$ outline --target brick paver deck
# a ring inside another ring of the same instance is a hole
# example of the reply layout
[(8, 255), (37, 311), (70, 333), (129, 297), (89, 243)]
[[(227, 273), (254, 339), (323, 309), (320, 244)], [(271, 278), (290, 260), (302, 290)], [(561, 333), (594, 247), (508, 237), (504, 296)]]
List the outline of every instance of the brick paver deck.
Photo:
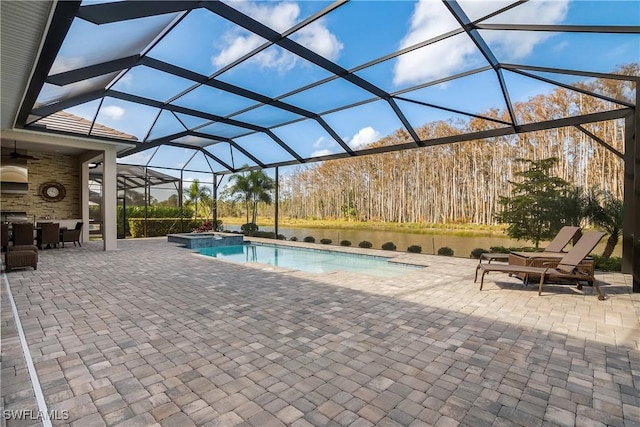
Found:
[[(426, 268), (392, 280), (349, 273), (314, 274), (275, 268), (239, 265), (203, 257), (160, 239), (120, 241), (118, 251), (102, 252), (98, 243), (42, 251), (37, 271), (18, 271), (7, 274), (49, 410), (68, 411), (69, 420), (54, 420), (52, 424), (75, 426), (310, 426), (509, 426), (640, 426), (640, 294), (630, 294), (630, 277), (619, 274), (599, 274), (607, 301), (598, 301), (591, 287), (581, 292), (570, 286), (548, 286), (539, 298), (536, 286), (527, 287), (503, 274), (489, 274), (482, 293), (473, 282), (475, 261), (465, 259), (406, 254), (401, 259), (426, 264)], [(33, 409), (35, 405), (3, 285), (2, 316), (2, 402), (5, 410)], [(35, 424), (31, 421), (7, 420), (7, 426)]]

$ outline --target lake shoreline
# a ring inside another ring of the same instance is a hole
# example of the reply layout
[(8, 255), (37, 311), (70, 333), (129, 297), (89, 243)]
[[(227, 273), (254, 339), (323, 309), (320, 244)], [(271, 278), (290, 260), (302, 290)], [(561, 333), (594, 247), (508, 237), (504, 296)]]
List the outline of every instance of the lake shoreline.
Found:
[[(411, 234), (438, 235), (446, 234), (454, 236), (469, 237), (476, 236), (509, 238), (504, 231), (504, 226), (471, 224), (432, 224), (410, 223), (366, 222), (361, 222), (338, 220), (319, 220), (281, 219), (278, 227), (306, 229), (337, 229), (357, 231), (381, 231)], [(223, 228), (227, 225), (239, 226), (245, 223), (243, 218), (222, 217)], [(261, 228), (266, 227), (272, 229), (274, 225), (274, 219), (262, 217), (257, 219), (257, 225)]]
[[(330, 239), (333, 245), (339, 245), (342, 240), (349, 240), (354, 247), (363, 241), (371, 242), (374, 249), (379, 249), (387, 242), (393, 242), (400, 251), (407, 251), (409, 246), (416, 245), (422, 247), (422, 253), (434, 254), (442, 247), (451, 248), (457, 257), (469, 257), (472, 251), (481, 248), (488, 251), (493, 247), (516, 248), (533, 248), (533, 242), (512, 239), (504, 232), (505, 226), (484, 226), (473, 224), (437, 224), (434, 228), (432, 224), (365, 222), (354, 222), (338, 220), (314, 220), (284, 219), (280, 222), (278, 232), (288, 240), (294, 237), (300, 241), (308, 236), (313, 237), (317, 243), (322, 239)], [(244, 218), (223, 217), (223, 229), (238, 231), (244, 222)], [(274, 231), (273, 218), (260, 217), (257, 221), (261, 231)], [(603, 239), (593, 253), (601, 254), (606, 243)], [(621, 241), (614, 252), (614, 256), (621, 256)], [(541, 242), (540, 247), (545, 247), (548, 242)]]

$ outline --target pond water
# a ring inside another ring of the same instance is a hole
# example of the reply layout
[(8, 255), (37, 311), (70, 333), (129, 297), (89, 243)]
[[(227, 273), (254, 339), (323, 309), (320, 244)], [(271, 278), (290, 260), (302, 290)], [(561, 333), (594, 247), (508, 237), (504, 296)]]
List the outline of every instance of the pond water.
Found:
[[(356, 246), (362, 241), (366, 240), (372, 243), (374, 248), (378, 249), (386, 242), (392, 241), (400, 251), (405, 251), (410, 245), (418, 245), (422, 247), (422, 253), (433, 254), (441, 247), (450, 247), (454, 252), (454, 256), (461, 257), (469, 257), (472, 250), (476, 248), (483, 248), (487, 250), (493, 246), (515, 247), (534, 246), (531, 242), (520, 241), (500, 236), (457, 236), (446, 234), (421, 234), (371, 230), (355, 230), (333, 229), (279, 227), (279, 233), (285, 235), (288, 241), (293, 235), (301, 241), (305, 236), (313, 236), (318, 243), (322, 238), (332, 239), (332, 245), (339, 245), (340, 240), (348, 240), (352, 242), (352, 246)], [(594, 253), (601, 254), (605, 245), (606, 236), (597, 247)], [(239, 231), (241, 226), (225, 225), (225, 229), (232, 231)], [(614, 256), (621, 256), (621, 243), (619, 243), (614, 252)], [(274, 231), (274, 226), (261, 226), (260, 231)]]

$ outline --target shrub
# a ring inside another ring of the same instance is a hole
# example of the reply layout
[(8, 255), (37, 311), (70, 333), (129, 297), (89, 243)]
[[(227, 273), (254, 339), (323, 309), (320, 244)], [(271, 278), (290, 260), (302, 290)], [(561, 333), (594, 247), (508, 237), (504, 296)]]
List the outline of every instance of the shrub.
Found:
[[(129, 219), (144, 219), (146, 215), (148, 221), (152, 221), (156, 219), (171, 219), (171, 221), (181, 221), (182, 226), (178, 228), (173, 227), (170, 232), (174, 233), (179, 232), (188, 232), (198, 227), (202, 220), (193, 220), (193, 209), (187, 208), (156, 206), (151, 205), (145, 210), (144, 206), (127, 206), (126, 213), (127, 222), (123, 224), (123, 206), (117, 206), (117, 221), (118, 229), (124, 229), (127, 236), (140, 237), (144, 237), (144, 229), (139, 229), (134, 232), (130, 228)], [(101, 218), (100, 206), (90, 206), (90, 216), (93, 218)], [(148, 237), (156, 236), (160, 236), (165, 234), (150, 234), (147, 232)], [(193, 224), (191, 221), (197, 221)]]
[(422, 249), (422, 247), (418, 245), (412, 245), (407, 248), (407, 250), (408, 252), (413, 253), (421, 253)]
[(395, 251), (397, 247), (396, 246), (393, 242), (387, 242), (382, 245), (382, 249), (384, 250)]
[(298, 241), (298, 238), (295, 236), (293, 236), (288, 240), (293, 241)]
[(439, 255), (448, 256), (452, 256), (454, 255), (454, 251), (451, 248), (447, 247), (442, 247), (438, 249), (437, 254)]
[(495, 253), (510, 253), (511, 251), (510, 249), (503, 246), (493, 246), (495, 247), (490, 247), (490, 252)]
[(130, 235), (135, 238), (145, 237), (145, 229), (146, 231), (146, 236), (151, 237), (164, 236), (168, 234), (194, 230), (202, 225), (203, 221), (199, 220), (192, 220), (177, 218), (151, 218), (146, 220), (143, 218), (129, 218), (127, 222), (129, 227)]
[[(147, 218), (178, 218), (191, 219), (194, 214), (194, 209), (186, 207), (182, 208), (178, 207), (163, 206), (149, 205), (145, 210), (145, 206), (127, 206), (126, 213), (127, 218), (145, 218), (145, 214)], [(118, 206), (118, 216), (121, 217), (122, 213), (122, 206)]]
[(256, 224), (252, 223), (246, 223), (241, 226), (241, 229), (242, 233), (249, 236), (253, 236), (259, 229), (259, 228)]
[(199, 233), (208, 232), (212, 231), (213, 228), (212, 223), (207, 221), (198, 227), (192, 230), (194, 232)]
[(371, 248), (373, 246), (371, 242), (367, 241), (361, 241), (358, 246), (362, 248)]
[(315, 243), (315, 238), (312, 236), (307, 236), (302, 240), (305, 242), (311, 243)]
[(282, 234), (278, 234), (277, 237), (278, 240), (286, 240), (286, 237)]
[(340, 242), (340, 246), (351, 246), (352, 244), (352, 242), (348, 240), (343, 240), (341, 241)]
[(201, 226), (196, 229), (192, 230), (195, 232), (199, 232), (218, 231), (222, 231), (222, 220), (217, 220), (215, 225), (214, 226), (213, 221), (209, 221), (203, 222)]
[(332, 240), (327, 238), (322, 238), (320, 241), (321, 244), (331, 244), (332, 242)]
[(471, 251), (470, 256), (472, 258), (479, 259), (482, 254), (485, 253), (489, 253), (489, 251), (485, 249), (481, 248), (476, 248)]
[(619, 257), (611, 257), (607, 259), (603, 259), (602, 257), (598, 255), (592, 254), (591, 256), (594, 260), (594, 265), (595, 269), (606, 271), (621, 271), (621, 263), (622, 259)]

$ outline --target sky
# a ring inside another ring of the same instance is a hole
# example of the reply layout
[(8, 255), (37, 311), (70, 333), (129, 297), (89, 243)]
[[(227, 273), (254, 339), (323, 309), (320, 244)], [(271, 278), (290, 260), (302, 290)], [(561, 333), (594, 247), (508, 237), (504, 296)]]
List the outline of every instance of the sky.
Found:
[[(232, 68), (224, 68), (267, 41), (202, 8), (190, 12), (170, 33), (155, 43), (157, 34), (177, 17), (177, 13), (99, 26), (76, 18), (52, 69), (51, 74), (143, 52), (148, 56), (208, 76), (218, 72), (217, 79), (316, 113), (324, 113), (343, 106), (373, 99), (373, 94), (345, 80), (335, 79), (304, 92), (291, 92), (329, 77), (333, 74), (277, 46), (270, 46)], [(342, 6), (289, 36), (292, 40), (348, 70), (459, 28), (457, 22), (440, 0), (400, 1), (354, 1)], [(640, 35), (481, 30), (480, 34), (499, 62), (609, 72), (621, 64), (640, 61)], [(38, 102), (49, 103), (108, 84), (112, 89), (226, 117), (254, 105), (255, 101), (203, 85), (172, 101), (174, 96), (193, 87), (193, 82), (139, 65), (112, 81), (116, 74), (64, 86), (45, 85)], [(466, 34), (460, 34), (355, 72), (389, 94), (489, 64)], [(483, 22), (489, 24), (640, 25), (640, 1), (533, 0)], [(110, 97), (65, 110), (71, 113), (136, 136), (140, 140), (157, 138), (207, 123), (201, 118), (179, 115), (180, 120), (166, 111), (157, 118), (159, 110)], [(478, 114), (493, 108), (505, 108), (495, 71), (490, 70), (445, 83), (403, 93), (403, 97)], [(334, 138), (315, 121), (272, 106), (263, 106), (231, 117), (266, 127), (289, 121), (301, 121), (272, 129), (274, 134), (304, 158), (344, 152)], [(346, 110), (324, 114), (323, 118), (352, 149), (358, 150), (404, 126), (387, 102), (377, 101)], [(229, 5), (282, 34), (331, 3), (316, 1), (224, 1)], [(263, 133), (245, 136), (245, 129), (219, 123), (203, 127), (199, 131), (235, 139), (239, 145), (267, 163), (291, 160), (293, 156)], [(182, 168), (193, 155), (192, 150), (164, 147), (123, 158), (122, 162)], [(553, 90), (554, 86), (504, 72), (512, 103), (526, 101), (530, 97)], [(454, 114), (403, 101), (399, 104), (411, 126), (458, 117)], [(472, 21), (514, 2), (464, 0), (458, 2)], [(207, 148), (225, 162), (256, 164), (223, 142)], [(188, 165), (189, 170), (207, 166), (198, 154)], [(544, 75), (570, 84), (576, 77)], [(203, 143), (198, 138), (190, 137), (180, 142)]]

